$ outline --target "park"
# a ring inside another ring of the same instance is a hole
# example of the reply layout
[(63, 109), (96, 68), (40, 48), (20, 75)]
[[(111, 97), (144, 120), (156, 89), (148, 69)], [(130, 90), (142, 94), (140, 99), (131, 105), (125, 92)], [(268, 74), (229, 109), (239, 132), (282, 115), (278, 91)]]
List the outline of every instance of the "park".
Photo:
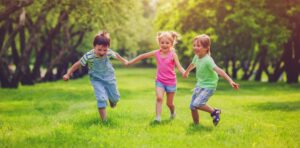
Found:
[[(300, 141), (300, 83), (300, 1), (287, 1), (255, 0), (251, 1), (233, 0), (128, 0), (124, 1), (106, 0), (2, 0), (0, 4), (0, 147), (281, 147), (300, 147)], [(222, 110), (219, 123), (215, 127), (210, 114), (199, 110), (199, 124), (193, 123), (190, 106), (195, 86), (199, 80), (197, 70), (192, 70), (186, 79), (177, 66), (173, 69), (176, 75), (176, 92), (174, 98), (176, 117), (171, 119), (165, 94), (162, 103), (161, 122), (155, 122), (156, 108), (156, 84), (158, 69), (155, 57), (143, 59), (134, 65), (127, 65), (112, 57), (109, 62), (113, 67), (120, 99), (115, 107), (106, 106), (107, 120), (100, 119), (90, 73), (91, 67), (81, 65), (79, 69), (73, 72), (68, 81), (63, 80), (64, 75), (70, 71), (70, 67), (95, 47), (93, 43), (95, 36), (102, 31), (107, 31), (110, 36), (110, 49), (129, 61), (143, 54), (162, 48), (158, 33), (166, 31), (176, 31), (180, 36), (173, 48), (182, 66), (186, 71), (197, 53), (193, 42), (196, 36), (206, 34), (211, 38), (210, 54), (216, 65), (226, 72), (239, 86), (239, 90), (234, 90), (228, 80), (219, 75), (216, 90), (207, 103)]]

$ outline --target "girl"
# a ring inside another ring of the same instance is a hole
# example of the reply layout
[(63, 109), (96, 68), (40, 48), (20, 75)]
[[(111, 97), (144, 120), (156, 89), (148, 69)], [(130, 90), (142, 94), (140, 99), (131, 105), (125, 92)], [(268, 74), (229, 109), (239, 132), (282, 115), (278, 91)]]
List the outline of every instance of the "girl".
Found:
[(155, 121), (160, 123), (161, 119), (162, 106), (163, 98), (166, 91), (167, 99), (167, 105), (170, 110), (170, 117), (171, 119), (175, 118), (176, 114), (175, 111), (175, 107), (173, 101), (176, 90), (176, 81), (175, 64), (178, 69), (182, 75), (186, 72), (185, 71), (182, 67), (178, 59), (178, 57), (175, 51), (174, 50), (174, 45), (176, 44), (178, 36), (180, 36), (175, 32), (160, 32), (157, 36), (157, 40), (160, 47), (160, 49), (145, 53), (138, 56), (129, 62), (128, 65), (133, 64), (141, 60), (146, 58), (155, 57), (157, 65), (156, 84), (156, 116)]
[(240, 84), (235, 83), (227, 74), (214, 63), (214, 61), (210, 55), (210, 47), (211, 43), (209, 35), (201, 34), (203, 35), (196, 36), (193, 41), (193, 47), (195, 55), (191, 63), (188, 67), (186, 71), (183, 76), (184, 78), (188, 77), (190, 71), (196, 67), (196, 73), (197, 83), (195, 87), (190, 106), (191, 111), (193, 120), (195, 124), (199, 124), (199, 117), (197, 109), (199, 109), (210, 113), (212, 118), (213, 118), (213, 122), (215, 126), (219, 123), (221, 110), (213, 108), (206, 104), (210, 96), (212, 96), (216, 89), (218, 80), (218, 74), (228, 81), (234, 89), (238, 89)]
[(91, 83), (94, 89), (94, 91), (97, 101), (98, 109), (102, 122), (107, 120), (106, 110), (105, 109), (107, 105), (107, 100), (108, 98), (111, 108), (115, 107), (120, 98), (119, 91), (118, 92), (115, 76), (114, 69), (109, 59), (111, 57), (115, 58), (120, 61), (125, 65), (127, 65), (128, 61), (122, 57), (117, 53), (109, 49), (110, 43), (110, 38), (108, 32), (103, 32), (95, 36), (93, 46), (94, 44), (94, 49), (90, 50), (89, 52), (85, 53), (83, 57), (73, 65), (63, 77), (66, 82), (70, 77), (72, 73), (82, 66), (88, 65), (89, 69), (89, 74)]

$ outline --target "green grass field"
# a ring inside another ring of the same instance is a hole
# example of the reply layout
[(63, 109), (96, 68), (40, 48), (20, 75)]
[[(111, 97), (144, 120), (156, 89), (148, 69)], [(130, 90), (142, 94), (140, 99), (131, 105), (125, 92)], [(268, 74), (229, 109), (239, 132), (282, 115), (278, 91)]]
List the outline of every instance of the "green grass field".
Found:
[(184, 81), (178, 74), (178, 88), (175, 101), (177, 116), (175, 120), (169, 120), (169, 111), (164, 101), (162, 123), (158, 124), (153, 123), (155, 112), (155, 93), (154, 88), (155, 69), (116, 68), (117, 81), (121, 96), (121, 100), (115, 109), (107, 108), (108, 116), (108, 123), (100, 123), (92, 87), (87, 76), (81, 79), (75, 80), (36, 84), (35, 86), (22, 86), (18, 89), (0, 89), (0, 147), (108, 147), (232, 147), (300, 147), (300, 85), (290, 85), (283, 83), (271, 83), (240, 82), (240, 91), (234, 91), (230, 85), (221, 78), (218, 88), (214, 96), (209, 100), (208, 104), (222, 109), (221, 120), (218, 126), (214, 127), (208, 113), (200, 112), (200, 126), (193, 125), (189, 107), (190, 100), (195, 82), (194, 74)]

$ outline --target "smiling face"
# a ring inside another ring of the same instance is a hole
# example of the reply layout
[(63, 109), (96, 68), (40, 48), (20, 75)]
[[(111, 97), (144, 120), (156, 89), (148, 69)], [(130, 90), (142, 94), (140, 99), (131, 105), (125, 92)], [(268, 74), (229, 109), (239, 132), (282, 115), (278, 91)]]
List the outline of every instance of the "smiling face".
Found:
[(95, 45), (94, 47), (94, 51), (96, 55), (97, 56), (101, 57), (107, 54), (108, 50), (108, 46), (100, 45)]
[(208, 53), (208, 49), (203, 47), (200, 41), (196, 39), (196, 40), (193, 41), (193, 48), (195, 55), (199, 55), (197, 56), (202, 57)]
[(173, 44), (172, 45), (172, 40), (165, 36), (161, 37), (159, 40), (159, 44), (160, 48), (163, 52), (167, 52), (172, 48)]

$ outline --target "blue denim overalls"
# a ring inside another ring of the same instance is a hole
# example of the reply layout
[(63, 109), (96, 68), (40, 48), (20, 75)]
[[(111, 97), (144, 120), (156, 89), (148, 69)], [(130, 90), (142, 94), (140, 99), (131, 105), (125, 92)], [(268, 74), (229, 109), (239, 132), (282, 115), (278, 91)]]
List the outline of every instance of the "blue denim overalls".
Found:
[(108, 98), (111, 102), (116, 103), (119, 101), (120, 97), (119, 92), (117, 88), (114, 68), (113, 68), (108, 56), (106, 54), (106, 56), (99, 58), (94, 56), (92, 64), (90, 67), (89, 74), (91, 83), (93, 86), (95, 94), (98, 103), (98, 108), (105, 108), (107, 104), (107, 100)]

